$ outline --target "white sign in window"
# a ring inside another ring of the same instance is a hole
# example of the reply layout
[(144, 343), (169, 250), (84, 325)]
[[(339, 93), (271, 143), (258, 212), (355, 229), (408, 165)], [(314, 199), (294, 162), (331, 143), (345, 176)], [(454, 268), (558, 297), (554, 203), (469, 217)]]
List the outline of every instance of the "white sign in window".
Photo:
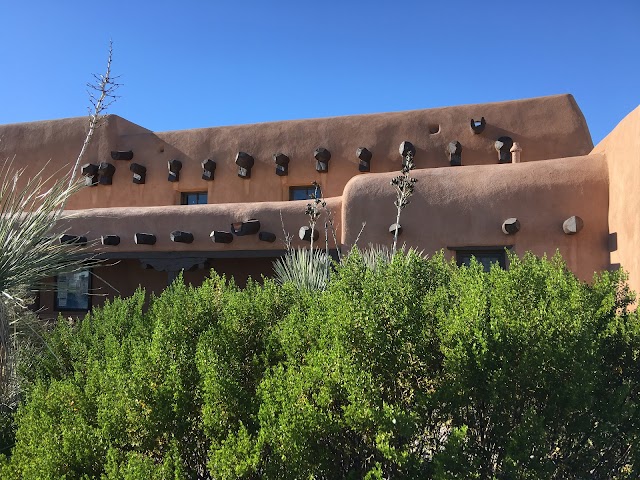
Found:
[(83, 310), (85, 311), (90, 309), (90, 298), (89, 294), (90, 286), (90, 270), (85, 270), (76, 272), (58, 275), (56, 285), (55, 306), (56, 310), (62, 310), (66, 311), (75, 310)]

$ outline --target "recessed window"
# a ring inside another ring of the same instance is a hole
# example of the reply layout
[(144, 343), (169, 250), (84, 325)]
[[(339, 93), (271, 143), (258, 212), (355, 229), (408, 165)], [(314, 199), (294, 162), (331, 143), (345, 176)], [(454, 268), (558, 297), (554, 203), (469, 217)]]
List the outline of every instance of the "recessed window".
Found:
[(181, 205), (191, 205), (206, 204), (208, 203), (207, 192), (183, 192), (181, 195)]
[(289, 188), (289, 200), (306, 200), (314, 198), (318, 198), (322, 197), (321, 187), (319, 186), (308, 185), (310, 186), (298, 186)]
[(478, 263), (482, 264), (485, 272), (490, 271), (491, 265), (497, 263), (501, 268), (506, 269), (506, 253), (504, 249), (498, 250), (474, 250), (471, 249), (467, 250), (456, 250), (456, 261), (459, 266), (465, 265), (469, 267), (472, 257), (474, 257)]
[(90, 289), (91, 277), (89, 269), (76, 272), (58, 275), (56, 278), (56, 286), (54, 307), (56, 311), (88, 311), (91, 307), (90, 294), (89, 296)]

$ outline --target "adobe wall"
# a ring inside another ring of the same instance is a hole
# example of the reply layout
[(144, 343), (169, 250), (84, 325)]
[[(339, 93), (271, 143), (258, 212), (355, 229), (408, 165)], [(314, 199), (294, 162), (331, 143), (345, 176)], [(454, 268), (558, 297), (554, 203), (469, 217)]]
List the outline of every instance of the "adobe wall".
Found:
[[(108, 207), (175, 205), (179, 203), (180, 191), (208, 191), (209, 203), (232, 203), (288, 200), (289, 186), (308, 185), (315, 179), (322, 184), (324, 197), (339, 197), (349, 179), (359, 175), (356, 148), (367, 147), (373, 154), (371, 172), (397, 171), (400, 167), (399, 143), (410, 140), (417, 148), (415, 159), (418, 168), (444, 167), (448, 165), (447, 144), (457, 139), (463, 146), (462, 165), (495, 164), (498, 157), (493, 145), (498, 136), (508, 136), (521, 144), (523, 162), (587, 154), (592, 148), (592, 141), (584, 118), (571, 94), (523, 100), (403, 112), (291, 121), (155, 133), (114, 115), (109, 116), (99, 130), (83, 163), (112, 162), (116, 168), (112, 186), (101, 185), (83, 190), (68, 202), (69, 209)], [(0, 159), (15, 157), (17, 164), (28, 166), (27, 176), (51, 158), (50, 170), (73, 164), (84, 140), (87, 118), (52, 121), (0, 126)], [(131, 150), (135, 153), (132, 161), (147, 167), (146, 185), (133, 184), (128, 161), (110, 160), (110, 150)], [(244, 151), (256, 158), (250, 179), (238, 179), (235, 153)], [(319, 146), (327, 148), (332, 154), (328, 173), (316, 173), (313, 152)], [(290, 157), (289, 176), (276, 176), (272, 154), (282, 152)], [(167, 160), (179, 159), (183, 164), (179, 183), (167, 182)], [(201, 180), (202, 171), (200, 163), (208, 158), (217, 162), (214, 182)], [(477, 120), (484, 116), (487, 124), (483, 133), (476, 135), (470, 129), (470, 118)]]
[[(168, 281), (167, 272), (143, 268), (139, 260), (121, 260), (114, 264), (93, 269), (91, 306), (102, 306), (106, 300), (118, 296), (125, 298), (131, 296), (140, 285), (144, 286), (148, 299), (152, 294), (159, 295), (166, 289)], [(235, 283), (242, 287), (246, 285), (248, 278), (260, 281), (262, 276), (271, 276), (274, 257), (258, 258), (227, 259), (221, 258), (210, 259), (205, 268), (183, 272), (184, 282), (198, 287), (210, 274), (211, 268), (219, 274), (234, 279)], [(85, 312), (62, 311), (58, 312), (54, 308), (54, 292), (50, 290), (41, 292), (38, 306), (40, 317), (46, 319), (57, 318), (59, 313), (66, 317), (84, 317)]]
[[(298, 233), (300, 227), (308, 225), (308, 218), (305, 214), (306, 201), (288, 201), (282, 202), (230, 203), (220, 204), (131, 208), (123, 207), (70, 211), (65, 213), (65, 217), (56, 227), (57, 232), (65, 232), (75, 235), (85, 235), (90, 242), (100, 242), (101, 235), (118, 235), (122, 242), (117, 246), (99, 246), (98, 251), (102, 253), (115, 254), (126, 252), (187, 252), (208, 251), (229, 252), (251, 250), (271, 250), (280, 251), (285, 248), (283, 228), (293, 236), (293, 247), (310, 245), (299, 240)], [(258, 235), (234, 236), (232, 242), (228, 244), (213, 242), (210, 237), (212, 230), (230, 231), (231, 223), (246, 221), (252, 219), (260, 220), (260, 230), (276, 234), (276, 240), (272, 243), (259, 240)], [(341, 197), (327, 199), (327, 207), (333, 212), (339, 242), (341, 227)], [(171, 241), (170, 234), (176, 230), (191, 232), (194, 237), (193, 243), (176, 243)], [(150, 233), (156, 235), (156, 245), (137, 245), (134, 241), (135, 233)], [(318, 240), (324, 246), (324, 236)]]
[[(512, 251), (520, 255), (530, 250), (537, 255), (553, 255), (557, 247), (572, 270), (583, 280), (590, 281), (594, 272), (609, 268), (608, 241), (608, 204), (607, 165), (602, 154), (578, 157), (516, 164), (467, 166), (413, 171), (412, 176), (418, 179), (414, 195), (402, 214), (400, 223), (404, 228), (398, 242), (423, 249), (427, 255), (446, 247), (514, 245)], [(343, 243), (352, 245), (364, 221), (366, 225), (358, 244), (365, 247), (370, 243), (392, 245), (392, 235), (387, 231), (396, 218), (395, 195), (389, 183), (394, 173), (355, 177), (347, 184), (343, 197)], [(584, 219), (584, 229), (575, 235), (566, 235), (562, 230), (563, 221), (574, 214)], [(521, 222), (521, 230), (513, 235), (505, 235), (501, 228), (503, 221), (514, 216)], [(450, 257), (453, 250), (445, 250)]]
[(612, 266), (622, 266), (629, 274), (629, 284), (636, 292), (640, 292), (640, 155), (640, 106), (622, 120), (616, 128), (593, 149), (594, 154), (605, 154), (609, 173), (609, 228), (611, 235), (611, 260)]
[[(9, 162), (14, 170), (24, 169), (23, 179), (33, 178), (41, 169), (45, 168), (44, 177), (50, 176), (59, 177), (68, 174), (73, 166), (80, 152), (85, 139), (89, 121), (87, 117), (74, 118), (4, 125), (0, 125), (0, 163), (3, 167)], [(96, 132), (87, 150), (85, 163), (95, 159), (108, 158), (111, 146), (116, 142), (116, 133), (111, 122), (107, 121)], [(71, 203), (81, 200), (89, 192), (78, 194), (77, 200), (72, 198)]]
[[(143, 285), (148, 295), (154, 294), (159, 295), (167, 286), (167, 273), (143, 268), (138, 260), (123, 260), (116, 262), (110, 262), (109, 266), (92, 268), (91, 287), (91, 294), (90, 302), (92, 307), (103, 305), (106, 300), (118, 296), (125, 298), (131, 296), (139, 286)], [(65, 317), (75, 318), (84, 316), (87, 312), (81, 311), (57, 311), (54, 307), (54, 290), (48, 289), (40, 292), (39, 302), (37, 306), (40, 318), (47, 319), (55, 319), (60, 314)]]

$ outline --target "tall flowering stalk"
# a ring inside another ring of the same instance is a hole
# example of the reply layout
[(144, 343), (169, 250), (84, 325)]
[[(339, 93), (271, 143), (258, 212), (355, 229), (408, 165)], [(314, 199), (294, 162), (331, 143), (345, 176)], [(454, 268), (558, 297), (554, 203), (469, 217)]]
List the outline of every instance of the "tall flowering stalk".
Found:
[(68, 199), (85, 186), (84, 181), (77, 178), (77, 173), (94, 133), (103, 118), (107, 107), (117, 98), (114, 93), (118, 86), (111, 74), (112, 46), (110, 42), (106, 73), (102, 75), (95, 75), (96, 84), (89, 84), (91, 105), (88, 131), (79, 154), (69, 174), (59, 178), (60, 171), (49, 175), (45, 166), (31, 178), (25, 180), (25, 169), (14, 169), (14, 160), (8, 159), (0, 163), (0, 257), (0, 408), (6, 406), (15, 407), (19, 393), (16, 368), (17, 334), (31, 327), (28, 309), (30, 293), (43, 287), (46, 279), (62, 273), (69, 273), (86, 269), (97, 263), (97, 259), (89, 258), (87, 249), (81, 245), (62, 243), (54, 226), (62, 218)]
[(391, 180), (391, 185), (395, 186), (397, 199), (394, 203), (397, 209), (397, 214), (396, 218), (392, 253), (395, 254), (397, 249), (397, 241), (399, 232), (400, 218), (402, 210), (410, 203), (409, 199), (413, 193), (417, 179), (410, 177), (410, 173), (415, 167), (413, 159), (414, 153), (410, 150), (404, 154), (402, 166), (401, 174)]
[(309, 218), (309, 225), (311, 229), (310, 247), (312, 251), (313, 249), (314, 237), (316, 224), (321, 213), (321, 209), (319, 208), (326, 206), (326, 204), (322, 198), (318, 193), (319, 185), (315, 180), (312, 185), (315, 187), (314, 192), (312, 196), (312, 203), (308, 203), (306, 208), (305, 213)]

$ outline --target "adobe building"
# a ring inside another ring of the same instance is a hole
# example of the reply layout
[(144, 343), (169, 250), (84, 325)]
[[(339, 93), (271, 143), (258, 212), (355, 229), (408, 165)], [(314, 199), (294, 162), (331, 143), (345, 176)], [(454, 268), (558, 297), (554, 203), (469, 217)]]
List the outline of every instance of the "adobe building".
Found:
[[(558, 249), (571, 269), (585, 282), (596, 272), (621, 266), (628, 271), (632, 289), (640, 289), (640, 189), (640, 107), (626, 117), (595, 149), (584, 117), (571, 94), (524, 100), (413, 111), (279, 122), (156, 133), (111, 114), (96, 132), (81, 172), (90, 184), (70, 199), (60, 230), (99, 243), (98, 252), (110, 263), (85, 274), (58, 278), (58, 292), (42, 292), (39, 302), (45, 315), (81, 311), (114, 295), (129, 296), (139, 285), (158, 293), (182, 270), (186, 281), (198, 285), (212, 268), (243, 283), (249, 276), (272, 275), (272, 261), (284, 253), (283, 227), (294, 236), (293, 247), (310, 245), (298, 237), (299, 228), (308, 224), (305, 209), (312, 182), (318, 182), (336, 221), (338, 241), (346, 251), (357, 241), (360, 246), (392, 243), (391, 225), (395, 222), (395, 191), (390, 182), (402, 166), (399, 148), (414, 148), (416, 186), (411, 202), (402, 212), (400, 241), (430, 254), (441, 249), (462, 263), (472, 254), (484, 262), (504, 260), (505, 247), (518, 254), (552, 255)], [(32, 175), (48, 162), (48, 169), (66, 171), (75, 159), (86, 135), (86, 117), (0, 126), (0, 159), (10, 159)], [(317, 244), (324, 248), (324, 231)]]

